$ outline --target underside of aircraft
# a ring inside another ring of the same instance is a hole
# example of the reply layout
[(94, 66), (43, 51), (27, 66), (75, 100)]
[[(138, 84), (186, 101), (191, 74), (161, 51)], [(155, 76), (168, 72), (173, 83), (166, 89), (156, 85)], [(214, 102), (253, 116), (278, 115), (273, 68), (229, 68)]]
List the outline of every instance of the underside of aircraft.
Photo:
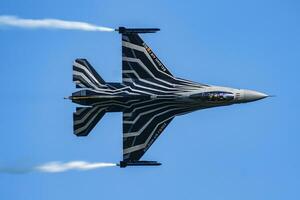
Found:
[(207, 85), (175, 77), (171, 73), (139, 35), (139, 33), (157, 32), (160, 29), (129, 29), (121, 27), (117, 30), (122, 36), (122, 83), (105, 82), (86, 59), (76, 59), (73, 65), (73, 80), (79, 90), (73, 93), (69, 98), (75, 103), (82, 105), (76, 108), (76, 112), (73, 113), (74, 125), (74, 134), (78, 136), (87, 136), (105, 114), (107, 112), (123, 112), (123, 159), (119, 165), (120, 167), (150, 165), (161, 165), (154, 161), (140, 161), (141, 158), (172, 120), (176, 116), (185, 114), (196, 110), (220, 106), (225, 106), (237, 103), (245, 103), (261, 99), (267, 97), (267, 95), (256, 91), (236, 89), (232, 88)]

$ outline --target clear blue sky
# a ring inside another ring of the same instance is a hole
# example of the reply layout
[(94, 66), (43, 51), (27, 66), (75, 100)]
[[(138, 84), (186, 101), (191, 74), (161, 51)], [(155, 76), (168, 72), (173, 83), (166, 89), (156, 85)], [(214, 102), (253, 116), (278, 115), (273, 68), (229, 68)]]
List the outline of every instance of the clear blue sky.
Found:
[[(205, 110), (178, 117), (169, 125), (158, 140), (144, 156), (144, 160), (156, 160), (163, 163), (162, 167), (150, 168), (108, 168), (83, 172), (74, 171), (56, 174), (31, 173), (23, 174), (0, 174), (0, 200), (15, 199), (45, 200), (62, 199), (142, 199), (146, 200), (159, 199), (268, 200), (291, 199), (300, 199), (299, 189), (300, 179), (299, 89), (300, 21), (300, 3), (295, 0), (280, 1), (276, 0), (222, 1), (118, 1), (106, 0), (74, 1), (48, 0), (40, 1), (0, 0), (0, 15), (17, 15), (24, 18), (56, 18), (68, 20), (78, 20), (111, 27), (122, 25), (132, 27), (158, 27), (163, 30), (155, 34), (144, 35), (144, 39), (169, 69), (176, 76), (204, 83), (256, 90), (278, 96), (253, 103)], [(72, 73), (71, 66), (74, 59), (80, 57), (86, 58), (91, 62), (106, 81), (121, 81), (121, 57), (120, 36), (116, 33), (96, 33), (76, 31), (50, 30), (30, 30), (1, 27), (0, 32), (1, 115), (0, 120), (0, 165), (27, 167), (51, 161), (66, 161), (76, 160), (118, 162), (122, 157), (121, 145), (122, 141), (121, 113), (107, 114), (87, 138), (76, 138), (72, 133), (72, 114), (76, 105), (62, 99), (75, 90), (71, 77)]]

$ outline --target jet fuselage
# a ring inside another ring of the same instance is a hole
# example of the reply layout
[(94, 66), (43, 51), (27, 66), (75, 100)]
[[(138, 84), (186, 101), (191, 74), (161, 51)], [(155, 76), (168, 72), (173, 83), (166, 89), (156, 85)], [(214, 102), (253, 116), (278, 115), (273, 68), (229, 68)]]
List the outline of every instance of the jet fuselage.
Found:
[[(136, 95), (122, 94), (111, 94), (103, 93), (103, 91), (92, 90), (88, 89), (79, 91), (74, 93), (69, 97), (73, 102), (78, 104), (87, 106), (104, 105), (109, 105), (110, 102), (112, 106), (108, 106), (107, 112), (122, 112), (128, 106), (128, 102), (135, 101), (147, 101), (151, 102), (157, 100), (164, 102), (168, 102), (171, 104), (175, 104), (182, 107), (188, 107), (192, 110), (204, 109), (213, 107), (224, 106), (240, 103), (245, 103), (254, 101), (262, 99), (269, 96), (263, 93), (251, 90), (228, 88), (229, 87), (211, 86), (203, 87), (202, 84), (202, 88), (194, 89), (194, 87), (191, 91), (179, 92), (174, 92), (173, 94), (161, 95), (151, 94), (153, 95), (141, 94)], [(122, 85), (124, 84), (112, 83), (107, 83), (108, 87), (112, 85), (119, 91), (126, 91), (127, 86)]]

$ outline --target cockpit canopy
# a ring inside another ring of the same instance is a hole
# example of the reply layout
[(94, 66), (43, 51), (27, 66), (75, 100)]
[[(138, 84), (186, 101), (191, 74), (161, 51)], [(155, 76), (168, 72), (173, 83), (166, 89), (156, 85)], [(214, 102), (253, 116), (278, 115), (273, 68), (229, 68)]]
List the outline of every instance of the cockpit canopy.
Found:
[(213, 92), (206, 92), (194, 94), (191, 95), (190, 98), (195, 99), (197, 99), (210, 102), (221, 102), (230, 101), (234, 99), (234, 94), (229, 92), (215, 91), (211, 91)]

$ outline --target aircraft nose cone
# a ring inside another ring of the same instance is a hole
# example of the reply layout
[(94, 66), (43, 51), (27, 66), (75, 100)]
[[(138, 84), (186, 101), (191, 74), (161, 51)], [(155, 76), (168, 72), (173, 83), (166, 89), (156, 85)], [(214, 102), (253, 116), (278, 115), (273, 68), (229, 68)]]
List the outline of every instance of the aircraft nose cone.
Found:
[(260, 92), (249, 90), (243, 90), (243, 96), (242, 101), (245, 102), (258, 101), (256, 100), (264, 99), (264, 98), (268, 97), (268, 95)]

